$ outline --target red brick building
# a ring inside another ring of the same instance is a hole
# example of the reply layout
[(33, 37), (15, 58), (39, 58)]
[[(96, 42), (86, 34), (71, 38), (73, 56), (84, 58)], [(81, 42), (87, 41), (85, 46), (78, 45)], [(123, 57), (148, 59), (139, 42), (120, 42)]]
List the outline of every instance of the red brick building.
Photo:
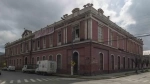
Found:
[(50, 25), (48, 25), (44, 28), (32, 33), (33, 32), (29, 30), (25, 30), (21, 38), (13, 42), (10, 42), (5, 45), (5, 50), (7, 65), (13, 65), (17, 67), (19, 69), (25, 64), (35, 64), (39, 60), (45, 60), (45, 59), (58, 61), (57, 62), (57, 72), (60, 73), (66, 73), (70, 74), (71, 64), (71, 60), (72, 60), (76, 63), (74, 67), (74, 74), (90, 74), (88, 75), (106, 73), (119, 71), (130, 70), (134, 69), (134, 64), (131, 60), (131, 59), (135, 59), (135, 57), (144, 55), (143, 54), (143, 41), (140, 39), (138, 39), (117, 25), (111, 21), (110, 22), (109, 18), (102, 14), (105, 12), (101, 9), (96, 10), (96, 9), (92, 7), (92, 4), (87, 4), (86, 6), (85, 4), (83, 9), (76, 8), (72, 10), (72, 14), (70, 15), (66, 14), (60, 19), (63, 19)]

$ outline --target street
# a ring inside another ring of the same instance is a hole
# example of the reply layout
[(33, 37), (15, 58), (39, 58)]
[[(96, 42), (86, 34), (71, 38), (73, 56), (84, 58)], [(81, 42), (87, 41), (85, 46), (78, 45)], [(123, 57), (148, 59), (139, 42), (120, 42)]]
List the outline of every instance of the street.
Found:
[(150, 84), (150, 72), (146, 73), (138, 74), (139, 75), (134, 75), (118, 78), (111, 79), (95, 80), (84, 79), (74, 78), (66, 78), (54, 76), (45, 76), (33, 74), (24, 73), (20, 72), (16, 72), (2, 71), (2, 75), (0, 75), (0, 84)]
[(146, 73), (143, 73), (141, 74), (128, 76), (124, 77), (111, 79), (97, 80), (86, 81), (73, 83), (71, 84), (150, 84), (150, 72)]
[(17, 72), (2, 71), (2, 75), (0, 75), (0, 84), (71, 84), (77, 82), (86, 81), (83, 79), (71, 78), (67, 78), (52, 76), (45, 76), (33, 74), (31, 74), (19, 72), (15, 71)]

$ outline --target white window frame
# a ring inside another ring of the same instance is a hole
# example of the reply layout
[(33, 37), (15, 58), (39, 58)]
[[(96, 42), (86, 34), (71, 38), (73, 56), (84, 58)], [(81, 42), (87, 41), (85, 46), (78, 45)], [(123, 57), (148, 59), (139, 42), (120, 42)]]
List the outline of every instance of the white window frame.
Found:
[(111, 35), (110, 38), (110, 45), (113, 46), (113, 32), (111, 30), (110, 35)]
[[(60, 31), (58, 31), (57, 36), (57, 45), (61, 45), (62, 41), (62, 32)], [(60, 43), (59, 40), (59, 34), (60, 36)]]
[(103, 31), (102, 27), (98, 26), (98, 41), (101, 42), (103, 41)]
[(43, 48), (46, 48), (46, 37), (44, 35), (43, 40)]
[[(37, 49), (40, 49), (40, 41), (41, 40), (37, 39)], [(39, 44), (39, 45), (38, 46), (38, 44)]]
[(51, 35), (53, 34), (49, 35), (49, 46), (52, 47), (53, 45), (53, 35)]
[[(73, 31), (72, 31), (72, 34), (73, 36), (72, 37), (73, 38), (73, 41), (79, 41), (80, 40), (80, 24), (77, 24), (73, 26), (73, 29), (72, 29)], [(79, 29), (79, 35), (77, 36), (76, 30)], [(74, 33), (73, 33), (74, 32)], [(74, 35), (73, 34), (74, 34)]]

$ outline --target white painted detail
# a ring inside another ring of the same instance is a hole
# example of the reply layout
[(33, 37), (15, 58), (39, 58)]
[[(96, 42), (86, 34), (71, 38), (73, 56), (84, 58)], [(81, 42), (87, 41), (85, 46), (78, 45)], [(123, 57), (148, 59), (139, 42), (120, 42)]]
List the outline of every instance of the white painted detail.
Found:
[(4, 81), (0, 84), (5, 84), (7, 82), (5, 81)]
[(26, 79), (24, 79), (25, 82), (30, 82)]
[(17, 80), (17, 83), (21, 83), (21, 80)]
[(41, 80), (47, 81), (49, 80), (43, 79)]
[(37, 79), (35, 79), (41, 82), (43, 80)]
[(53, 79), (47, 78), (47, 80), (51, 80)]
[(37, 82), (33, 79), (29, 79), (33, 82)]
[(10, 83), (13, 83), (13, 80), (11, 80)]

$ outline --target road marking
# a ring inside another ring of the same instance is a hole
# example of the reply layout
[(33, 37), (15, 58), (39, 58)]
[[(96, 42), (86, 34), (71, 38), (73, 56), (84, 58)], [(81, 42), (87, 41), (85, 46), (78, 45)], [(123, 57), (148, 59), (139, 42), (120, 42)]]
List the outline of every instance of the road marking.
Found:
[(47, 80), (51, 80), (53, 79), (47, 78)]
[(49, 80), (43, 79), (41, 80), (47, 81)]
[(29, 79), (33, 82), (37, 82), (35, 80), (31, 79)]
[(41, 82), (43, 80), (37, 79), (35, 79)]
[(55, 78), (51, 79), (54, 80), (59, 81), (59, 79)]
[(17, 80), (17, 83), (21, 83), (21, 80)]
[(7, 81), (4, 81), (1, 83), (0, 84), (5, 84), (6, 82)]
[(10, 83), (13, 83), (13, 80), (11, 80)]
[(150, 80), (145, 80), (143, 81), (144, 83), (149, 81)]
[(25, 82), (30, 82), (26, 79), (24, 79)]

